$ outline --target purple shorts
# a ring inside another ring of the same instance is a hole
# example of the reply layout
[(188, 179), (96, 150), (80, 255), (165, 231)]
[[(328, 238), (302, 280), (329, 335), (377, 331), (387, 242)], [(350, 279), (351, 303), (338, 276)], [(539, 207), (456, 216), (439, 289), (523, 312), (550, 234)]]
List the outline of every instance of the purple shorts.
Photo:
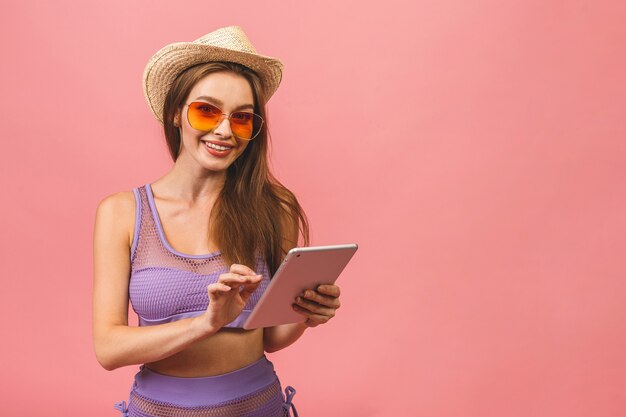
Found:
[(296, 391), (291, 386), (287, 386), (283, 395), (280, 382), (274, 370), (273, 364), (265, 356), (249, 365), (231, 372), (219, 375), (206, 377), (177, 377), (165, 375), (149, 369), (141, 365), (130, 392), (128, 406), (124, 400), (117, 403), (113, 406), (121, 412), (123, 417), (175, 416), (196, 417), (290, 417), (293, 409), (293, 417), (299, 416), (292, 401)]

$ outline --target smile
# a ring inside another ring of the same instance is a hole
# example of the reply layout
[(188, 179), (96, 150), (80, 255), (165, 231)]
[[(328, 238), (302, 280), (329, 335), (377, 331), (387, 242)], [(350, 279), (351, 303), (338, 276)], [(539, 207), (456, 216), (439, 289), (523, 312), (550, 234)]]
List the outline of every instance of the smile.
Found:
[(226, 156), (232, 151), (233, 147), (218, 145), (208, 142), (204, 141), (204, 146), (207, 151), (212, 155), (217, 156)]
[(207, 146), (214, 149), (222, 151), (232, 149), (232, 147), (217, 145), (209, 142), (205, 142), (206, 146)]

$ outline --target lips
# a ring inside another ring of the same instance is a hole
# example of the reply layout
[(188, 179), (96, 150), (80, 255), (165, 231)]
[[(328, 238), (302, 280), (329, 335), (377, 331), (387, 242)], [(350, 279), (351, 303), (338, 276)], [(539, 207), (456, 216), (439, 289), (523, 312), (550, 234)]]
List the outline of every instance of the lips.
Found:
[(216, 141), (202, 141), (206, 144), (210, 143), (218, 146), (221, 147), (229, 148), (230, 149), (234, 147), (233, 145), (229, 143), (225, 143)]
[[(233, 147), (232, 145), (220, 144), (222, 143), (211, 141), (203, 141), (204, 147), (211, 155), (219, 157), (224, 157), (226, 156), (232, 151)], [(209, 143), (221, 146), (227, 147), (229, 149), (222, 150), (210, 147)]]

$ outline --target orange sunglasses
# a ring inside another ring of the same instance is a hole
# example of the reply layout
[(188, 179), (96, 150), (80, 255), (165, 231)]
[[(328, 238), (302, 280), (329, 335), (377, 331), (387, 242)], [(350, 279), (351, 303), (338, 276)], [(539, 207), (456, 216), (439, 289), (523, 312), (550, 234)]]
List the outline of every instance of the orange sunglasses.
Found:
[(195, 129), (203, 131), (210, 131), (214, 129), (223, 121), (224, 117), (228, 117), (231, 130), (238, 139), (251, 140), (255, 138), (260, 132), (264, 121), (262, 117), (254, 113), (241, 111), (228, 114), (223, 113), (221, 109), (211, 104), (204, 102), (193, 102), (186, 105), (188, 107), (187, 116), (190, 125)]

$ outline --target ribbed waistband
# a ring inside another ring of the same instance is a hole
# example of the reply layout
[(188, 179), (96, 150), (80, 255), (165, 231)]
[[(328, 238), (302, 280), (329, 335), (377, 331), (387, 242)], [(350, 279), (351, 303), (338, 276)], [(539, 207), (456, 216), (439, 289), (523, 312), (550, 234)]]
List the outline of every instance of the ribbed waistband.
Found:
[(142, 396), (184, 406), (196, 406), (227, 401), (238, 398), (262, 389), (273, 383), (277, 378), (272, 362), (265, 356), (251, 364), (231, 372), (214, 376), (202, 377), (177, 377), (162, 374), (140, 365), (140, 370), (135, 376), (135, 383), (133, 389)]

